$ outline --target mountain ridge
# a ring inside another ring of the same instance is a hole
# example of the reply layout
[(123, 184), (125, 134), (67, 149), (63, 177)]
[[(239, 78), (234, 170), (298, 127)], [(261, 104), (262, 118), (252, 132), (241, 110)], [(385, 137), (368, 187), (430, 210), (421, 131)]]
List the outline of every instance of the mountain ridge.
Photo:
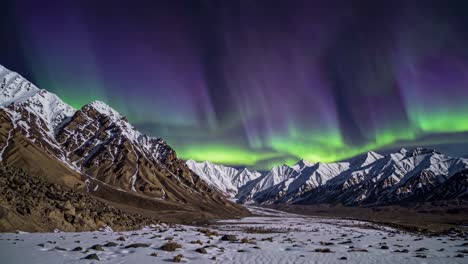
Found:
[(186, 163), (191, 170), (201, 177), (204, 181), (208, 183), (215, 188), (221, 191), (231, 197), (235, 196), (237, 193), (237, 189), (249, 181), (254, 179), (260, 176), (261, 174), (255, 171), (251, 171), (246, 168), (241, 170), (221, 165), (217, 165), (210, 162), (206, 161), (202, 163), (198, 163), (193, 160), (187, 160)]
[(41, 176), (53, 183), (59, 183), (116, 202), (125, 203), (133, 207), (160, 208), (173, 209), (175, 215), (182, 211), (199, 212), (207, 218), (232, 217), (249, 214), (246, 209), (229, 201), (225, 196), (209, 186), (197, 175), (190, 171), (183, 161), (178, 158), (176, 153), (163, 139), (150, 137), (139, 132), (129, 123), (125, 117), (109, 106), (99, 101), (90, 102), (79, 109), (75, 109), (65, 103), (56, 95), (37, 87), (17, 73), (0, 67), (0, 161), (6, 166), (18, 167), (32, 174)]
[[(403, 148), (398, 151), (384, 155), (371, 151), (341, 162), (331, 163), (314, 163), (302, 160), (291, 166), (283, 165), (273, 167), (271, 170), (248, 182), (239, 188), (235, 197), (239, 203), (264, 205), (273, 204), (296, 204), (338, 203), (350, 206), (394, 204), (415, 201), (432, 200), (436, 197), (444, 197), (437, 188), (453, 190), (443, 199), (454, 198), (465, 198), (464, 193), (468, 193), (468, 182), (464, 181), (463, 176), (455, 176), (458, 180), (452, 180), (465, 185), (455, 187), (449, 184), (451, 177), (468, 171), (468, 159), (462, 158), (450, 157), (432, 149), (418, 148), (408, 150)], [(209, 175), (204, 175), (207, 182), (209, 182)], [(199, 170), (197, 174), (203, 174)]]

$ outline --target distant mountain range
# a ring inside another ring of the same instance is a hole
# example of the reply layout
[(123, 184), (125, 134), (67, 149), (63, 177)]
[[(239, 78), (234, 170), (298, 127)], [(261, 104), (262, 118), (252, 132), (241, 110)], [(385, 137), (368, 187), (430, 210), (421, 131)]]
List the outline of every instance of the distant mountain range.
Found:
[(299, 204), (337, 203), (350, 206), (361, 205), (378, 205), (397, 204), (452, 199), (468, 199), (468, 159), (451, 157), (430, 149), (417, 148), (413, 150), (402, 149), (398, 152), (382, 155), (375, 152), (370, 152), (344, 162), (330, 163), (313, 163), (302, 160), (293, 166), (282, 165), (274, 167), (268, 172), (262, 174), (254, 171), (248, 171), (250, 181), (240, 184), (236, 176), (240, 172), (231, 168), (208, 163), (187, 162), (189, 168), (199, 175), (212, 186), (236, 199), (239, 203), (250, 204), (280, 204), (284, 203)]
[(160, 211), (164, 210), (197, 212), (199, 216), (228, 217), (248, 214), (246, 209), (226, 199), (224, 195), (208, 185), (188, 168), (184, 161), (178, 158), (175, 151), (162, 139), (149, 137), (139, 132), (121, 115), (103, 102), (96, 101), (88, 104), (77, 110), (66, 104), (54, 94), (38, 88), (18, 74), (0, 66), (0, 163), (4, 165), (19, 168), (35, 175), (39, 175), (51, 182), (63, 184), (78, 190), (83, 190), (110, 201), (138, 208)]

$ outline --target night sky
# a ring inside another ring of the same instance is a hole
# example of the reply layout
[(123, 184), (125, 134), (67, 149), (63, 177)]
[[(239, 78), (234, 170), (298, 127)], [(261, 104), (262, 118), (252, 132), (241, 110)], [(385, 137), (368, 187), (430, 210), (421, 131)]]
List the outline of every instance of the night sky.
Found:
[(468, 1), (349, 1), (275, 0), (136, 1), (43, 1), (3, 0), (0, 18), (0, 64), (23, 75), (41, 88), (51, 91), (76, 108), (95, 100), (102, 100), (128, 117), (129, 121), (144, 133), (165, 139), (182, 158), (264, 169), (282, 163), (291, 164), (302, 158), (311, 161), (331, 162), (348, 158), (369, 150), (387, 151), (403, 147), (427, 146), (456, 155), (468, 155)]

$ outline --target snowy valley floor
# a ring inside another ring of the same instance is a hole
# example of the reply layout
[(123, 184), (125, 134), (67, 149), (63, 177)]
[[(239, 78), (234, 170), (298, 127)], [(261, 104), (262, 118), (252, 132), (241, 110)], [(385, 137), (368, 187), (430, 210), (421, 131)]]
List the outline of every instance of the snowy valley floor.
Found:
[[(272, 210), (251, 207), (252, 212), (262, 216), (247, 217), (239, 220), (224, 220), (208, 227), (172, 226), (160, 225), (146, 228), (140, 231), (118, 232), (107, 231), (74, 233), (0, 233), (0, 263), (42, 263), (46, 264), (59, 263), (157, 263), (172, 262), (175, 256), (182, 255), (180, 262), (192, 263), (351, 263), (468, 263), (468, 238), (452, 236), (428, 237), (403, 232), (369, 223), (349, 220), (330, 219), (304, 216), (284, 213)], [(169, 241), (177, 242), (181, 247), (172, 252), (165, 251), (159, 248)], [(83, 259), (95, 253), (99, 260)], [(232, 241), (235, 237), (222, 235), (235, 235), (238, 240)]]

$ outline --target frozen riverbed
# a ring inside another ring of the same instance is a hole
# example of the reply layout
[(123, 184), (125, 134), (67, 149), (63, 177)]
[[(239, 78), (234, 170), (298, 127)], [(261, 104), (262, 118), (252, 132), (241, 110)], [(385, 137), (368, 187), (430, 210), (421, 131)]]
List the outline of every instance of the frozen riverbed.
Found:
[[(121, 232), (104, 231), (100, 232), (65, 233), (36, 233), (0, 234), (0, 262), (4, 264), (11, 263), (126, 263), (157, 263), (172, 262), (175, 256), (182, 255), (181, 262), (196, 263), (349, 263), (467, 263), (468, 259), (463, 257), (468, 250), (468, 239), (454, 236), (428, 237), (401, 232), (393, 229), (358, 221), (320, 218), (289, 214), (263, 208), (251, 208), (252, 211), (262, 216), (247, 217), (239, 220), (224, 220), (206, 228), (187, 226), (174, 226), (158, 225), (137, 231)], [(172, 252), (165, 251), (159, 248), (169, 241), (177, 242), (181, 247)], [(95, 253), (99, 260), (83, 259)]]

